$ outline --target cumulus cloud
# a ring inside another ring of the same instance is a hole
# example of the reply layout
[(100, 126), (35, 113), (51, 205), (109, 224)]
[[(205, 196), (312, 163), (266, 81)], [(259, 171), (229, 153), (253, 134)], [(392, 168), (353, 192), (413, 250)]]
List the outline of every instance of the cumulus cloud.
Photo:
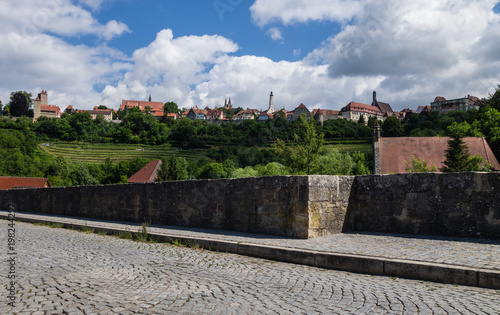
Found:
[(283, 38), (282, 33), (280, 29), (276, 27), (271, 27), (267, 32), (268, 35), (274, 40), (283, 40)]
[(246, 108), (267, 109), (269, 93), (273, 89), (277, 108), (295, 109), (302, 101), (311, 109), (316, 107), (329, 108), (338, 108), (345, 105), (354, 97), (370, 99), (371, 86), (378, 85), (383, 78), (329, 78), (327, 65), (313, 65), (302, 61), (292, 62), (284, 61), (276, 62), (266, 57), (250, 56), (231, 56), (239, 47), (229, 39), (219, 36), (187, 36), (176, 38), (171, 30), (162, 30), (149, 46), (138, 50), (133, 55), (134, 68), (127, 72), (117, 84), (106, 86), (102, 93), (104, 100), (139, 99), (146, 99), (149, 94), (153, 94), (153, 99), (164, 101), (175, 101), (182, 107), (213, 107), (223, 105), (224, 99), (230, 97), (234, 105)]
[(408, 106), (423, 105), (421, 99), (430, 99), (437, 95), (447, 95), (448, 98), (461, 97), (466, 94), (475, 94), (479, 96), (486, 96), (500, 79), (498, 52), (500, 48), (500, 22), (499, 15), (492, 12), (497, 0), (485, 1), (432, 1), (404, 2), (390, 0), (382, 2), (374, 1), (367, 3), (363, 11), (357, 15), (357, 22), (350, 25), (346, 25), (341, 32), (333, 36), (319, 49), (311, 53), (307, 59), (312, 62), (321, 62), (329, 64), (329, 74), (332, 78), (382, 76), (386, 77), (377, 88), (390, 99)]
[(1, 28), (4, 33), (10, 31), (26, 36), (47, 33), (64, 36), (95, 35), (101, 38), (108, 40), (116, 36), (129, 32), (128, 26), (120, 22), (115, 21), (111, 21), (104, 25), (100, 24), (92, 15), (89, 11), (75, 5), (70, 0), (49, 0), (42, 2), (34, 0), (17, 0), (15, 1), (4, 1), (0, 3), (0, 18), (2, 22)]
[(362, 9), (363, 1), (357, 0), (267, 0), (256, 0), (250, 9), (254, 22), (261, 27), (273, 22), (279, 22), (287, 25), (295, 22), (320, 21), (326, 20), (337, 21), (341, 21), (351, 19)]
[(134, 65), (132, 71), (127, 72), (116, 86), (108, 85), (103, 92), (103, 96), (107, 99), (138, 98), (143, 99), (147, 95), (153, 92), (158, 97), (169, 97), (178, 101), (190, 93), (190, 87), (210, 79), (208, 73), (211, 67), (219, 63), (228, 54), (238, 50), (238, 45), (221, 36), (187, 36), (174, 38), (172, 30), (168, 29), (158, 33), (156, 39), (149, 46), (136, 50), (132, 57)]
[(33, 0), (20, 0), (16, 1), (1, 1), (0, 6), (0, 45), (2, 49), (0, 56), (0, 65), (2, 72), (0, 79), (0, 97), (5, 104), (13, 90), (26, 90), (34, 94), (44, 89), (49, 90), (49, 102), (63, 107), (69, 104), (77, 104), (84, 108), (89, 108), (101, 102), (101, 96), (94, 89), (94, 85), (103, 85), (119, 80), (121, 74), (131, 68), (128, 58), (118, 51), (101, 44), (94, 47), (83, 45), (71, 45), (65, 41), (65, 37), (86, 34), (108, 39), (121, 34), (128, 29), (124, 24), (111, 21), (104, 25), (97, 22), (90, 13), (66, 0), (50, 0), (42, 2)]

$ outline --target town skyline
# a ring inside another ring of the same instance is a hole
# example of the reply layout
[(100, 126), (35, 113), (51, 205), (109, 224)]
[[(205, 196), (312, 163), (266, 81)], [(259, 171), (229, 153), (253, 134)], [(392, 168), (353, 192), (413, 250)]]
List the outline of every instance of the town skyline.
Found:
[(155, 100), (175, 101), (180, 107), (214, 107), (224, 103), (226, 97), (245, 107), (265, 108), (270, 89), (282, 99), (276, 100), (276, 107), (291, 110), (301, 102), (310, 108), (335, 108), (353, 101), (368, 102), (374, 89), (397, 110), (427, 105), (438, 95), (449, 99), (472, 95), (487, 97), (500, 81), (500, 58), (497, 53), (500, 48), (500, 6), (497, 0), (454, 4), (443, 1), (426, 1), (414, 3), (333, 0), (327, 1), (286, 1), (257, 0), (248, 2), (227, 0), (166, 3), (155, 0), (146, 5), (118, 0), (54, 0), (44, 4), (32, 0), (4, 3), (0, 39), (4, 49), (0, 64), (3, 74), (0, 80), (0, 101), (7, 103), (11, 91), (28, 90), (35, 94), (42, 90), (48, 91), (54, 104), (70, 105), (89, 110), (96, 105), (104, 105), (115, 109), (121, 99), (142, 100), (151, 94)]

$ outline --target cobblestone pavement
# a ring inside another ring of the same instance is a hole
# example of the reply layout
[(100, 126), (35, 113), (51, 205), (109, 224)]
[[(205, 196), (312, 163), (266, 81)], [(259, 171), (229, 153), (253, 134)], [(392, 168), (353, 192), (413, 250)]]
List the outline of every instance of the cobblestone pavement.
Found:
[[(177, 314), (181, 313), (190, 314), (284, 314), (295, 313), (312, 314), (317, 313), (340, 314), (463, 314), (500, 314), (500, 291), (383, 277), (361, 275), (262, 260), (223, 253), (212, 252), (163, 244), (140, 243), (112, 237), (21, 223), (16, 223), (17, 254), (16, 259), (17, 301), (15, 309), (7, 306), (7, 290), (2, 290), (1, 296), (0, 313), (37, 314)], [(3, 254), (0, 270), (0, 281), (6, 289), (8, 265)], [(0, 222), (0, 243), (7, 245), (7, 220)]]
[[(306, 240), (245, 233), (165, 226), (158, 227), (152, 226), (149, 231), (159, 233), (164, 233), (181, 237), (204, 238), (247, 243), (338, 253), (427, 262), (469, 267), (480, 269), (500, 270), (500, 240), (488, 240), (442, 237), (432, 236), (434, 237), (370, 233), (338, 234)], [(17, 217), (42, 218), (48, 218), (52, 221), (68, 222), (78, 224), (90, 223), (94, 226), (110, 227), (114, 226), (133, 231), (137, 231), (137, 224), (114, 223), (105, 221), (81, 219), (33, 214), (18, 213)], [(0, 211), (0, 213), (6, 215), (6, 211)]]

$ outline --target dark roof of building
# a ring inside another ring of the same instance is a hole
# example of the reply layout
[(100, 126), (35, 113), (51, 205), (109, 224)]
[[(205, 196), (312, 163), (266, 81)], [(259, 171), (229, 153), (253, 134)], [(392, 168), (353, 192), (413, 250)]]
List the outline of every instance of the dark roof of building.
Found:
[[(425, 160), (430, 168), (434, 164), (438, 170), (442, 167), (445, 160), (445, 151), (447, 148), (447, 143), (450, 138), (444, 137), (410, 137), (408, 138), (380, 138), (379, 142), (380, 148), (380, 164), (382, 174), (389, 174), (406, 173), (407, 162), (411, 162), (413, 155), (416, 159), (420, 158), (421, 161)], [(474, 155), (479, 154), (485, 161), (493, 166), (494, 170), (500, 170), (500, 164), (488, 144), (484, 138), (470, 138), (463, 138), (469, 149), (469, 154)]]
[(11, 177), (0, 177), (0, 190), (5, 190), (25, 188), (42, 188), (51, 187), (47, 178), (33, 178)]
[(149, 163), (143, 168), (133, 175), (128, 179), (128, 183), (151, 183), (156, 181), (157, 177), (157, 173), (161, 166), (161, 161), (159, 160), (154, 160)]
[(372, 106), (374, 106), (378, 107), (381, 111), (381, 112), (385, 114), (388, 113), (392, 113), (393, 111), (392, 107), (388, 103), (380, 102), (376, 100), (372, 103)]

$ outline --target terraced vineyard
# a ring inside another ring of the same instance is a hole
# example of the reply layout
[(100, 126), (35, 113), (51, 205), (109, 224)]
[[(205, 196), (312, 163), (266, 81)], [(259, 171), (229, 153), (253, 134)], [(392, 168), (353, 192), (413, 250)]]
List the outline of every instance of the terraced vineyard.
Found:
[(324, 146), (328, 149), (335, 149), (342, 153), (349, 152), (353, 152), (358, 151), (364, 153), (373, 151), (371, 143), (354, 143), (350, 144), (327, 144)]
[(101, 163), (109, 157), (115, 162), (125, 160), (132, 160), (136, 158), (159, 159), (168, 156), (178, 156), (186, 158), (188, 161), (199, 157), (203, 155), (203, 150), (181, 150), (167, 146), (152, 146), (138, 145), (116, 144), (79, 144), (58, 143), (54, 144), (39, 144), (39, 148), (45, 152), (53, 156), (62, 156), (71, 162), (94, 164)]

